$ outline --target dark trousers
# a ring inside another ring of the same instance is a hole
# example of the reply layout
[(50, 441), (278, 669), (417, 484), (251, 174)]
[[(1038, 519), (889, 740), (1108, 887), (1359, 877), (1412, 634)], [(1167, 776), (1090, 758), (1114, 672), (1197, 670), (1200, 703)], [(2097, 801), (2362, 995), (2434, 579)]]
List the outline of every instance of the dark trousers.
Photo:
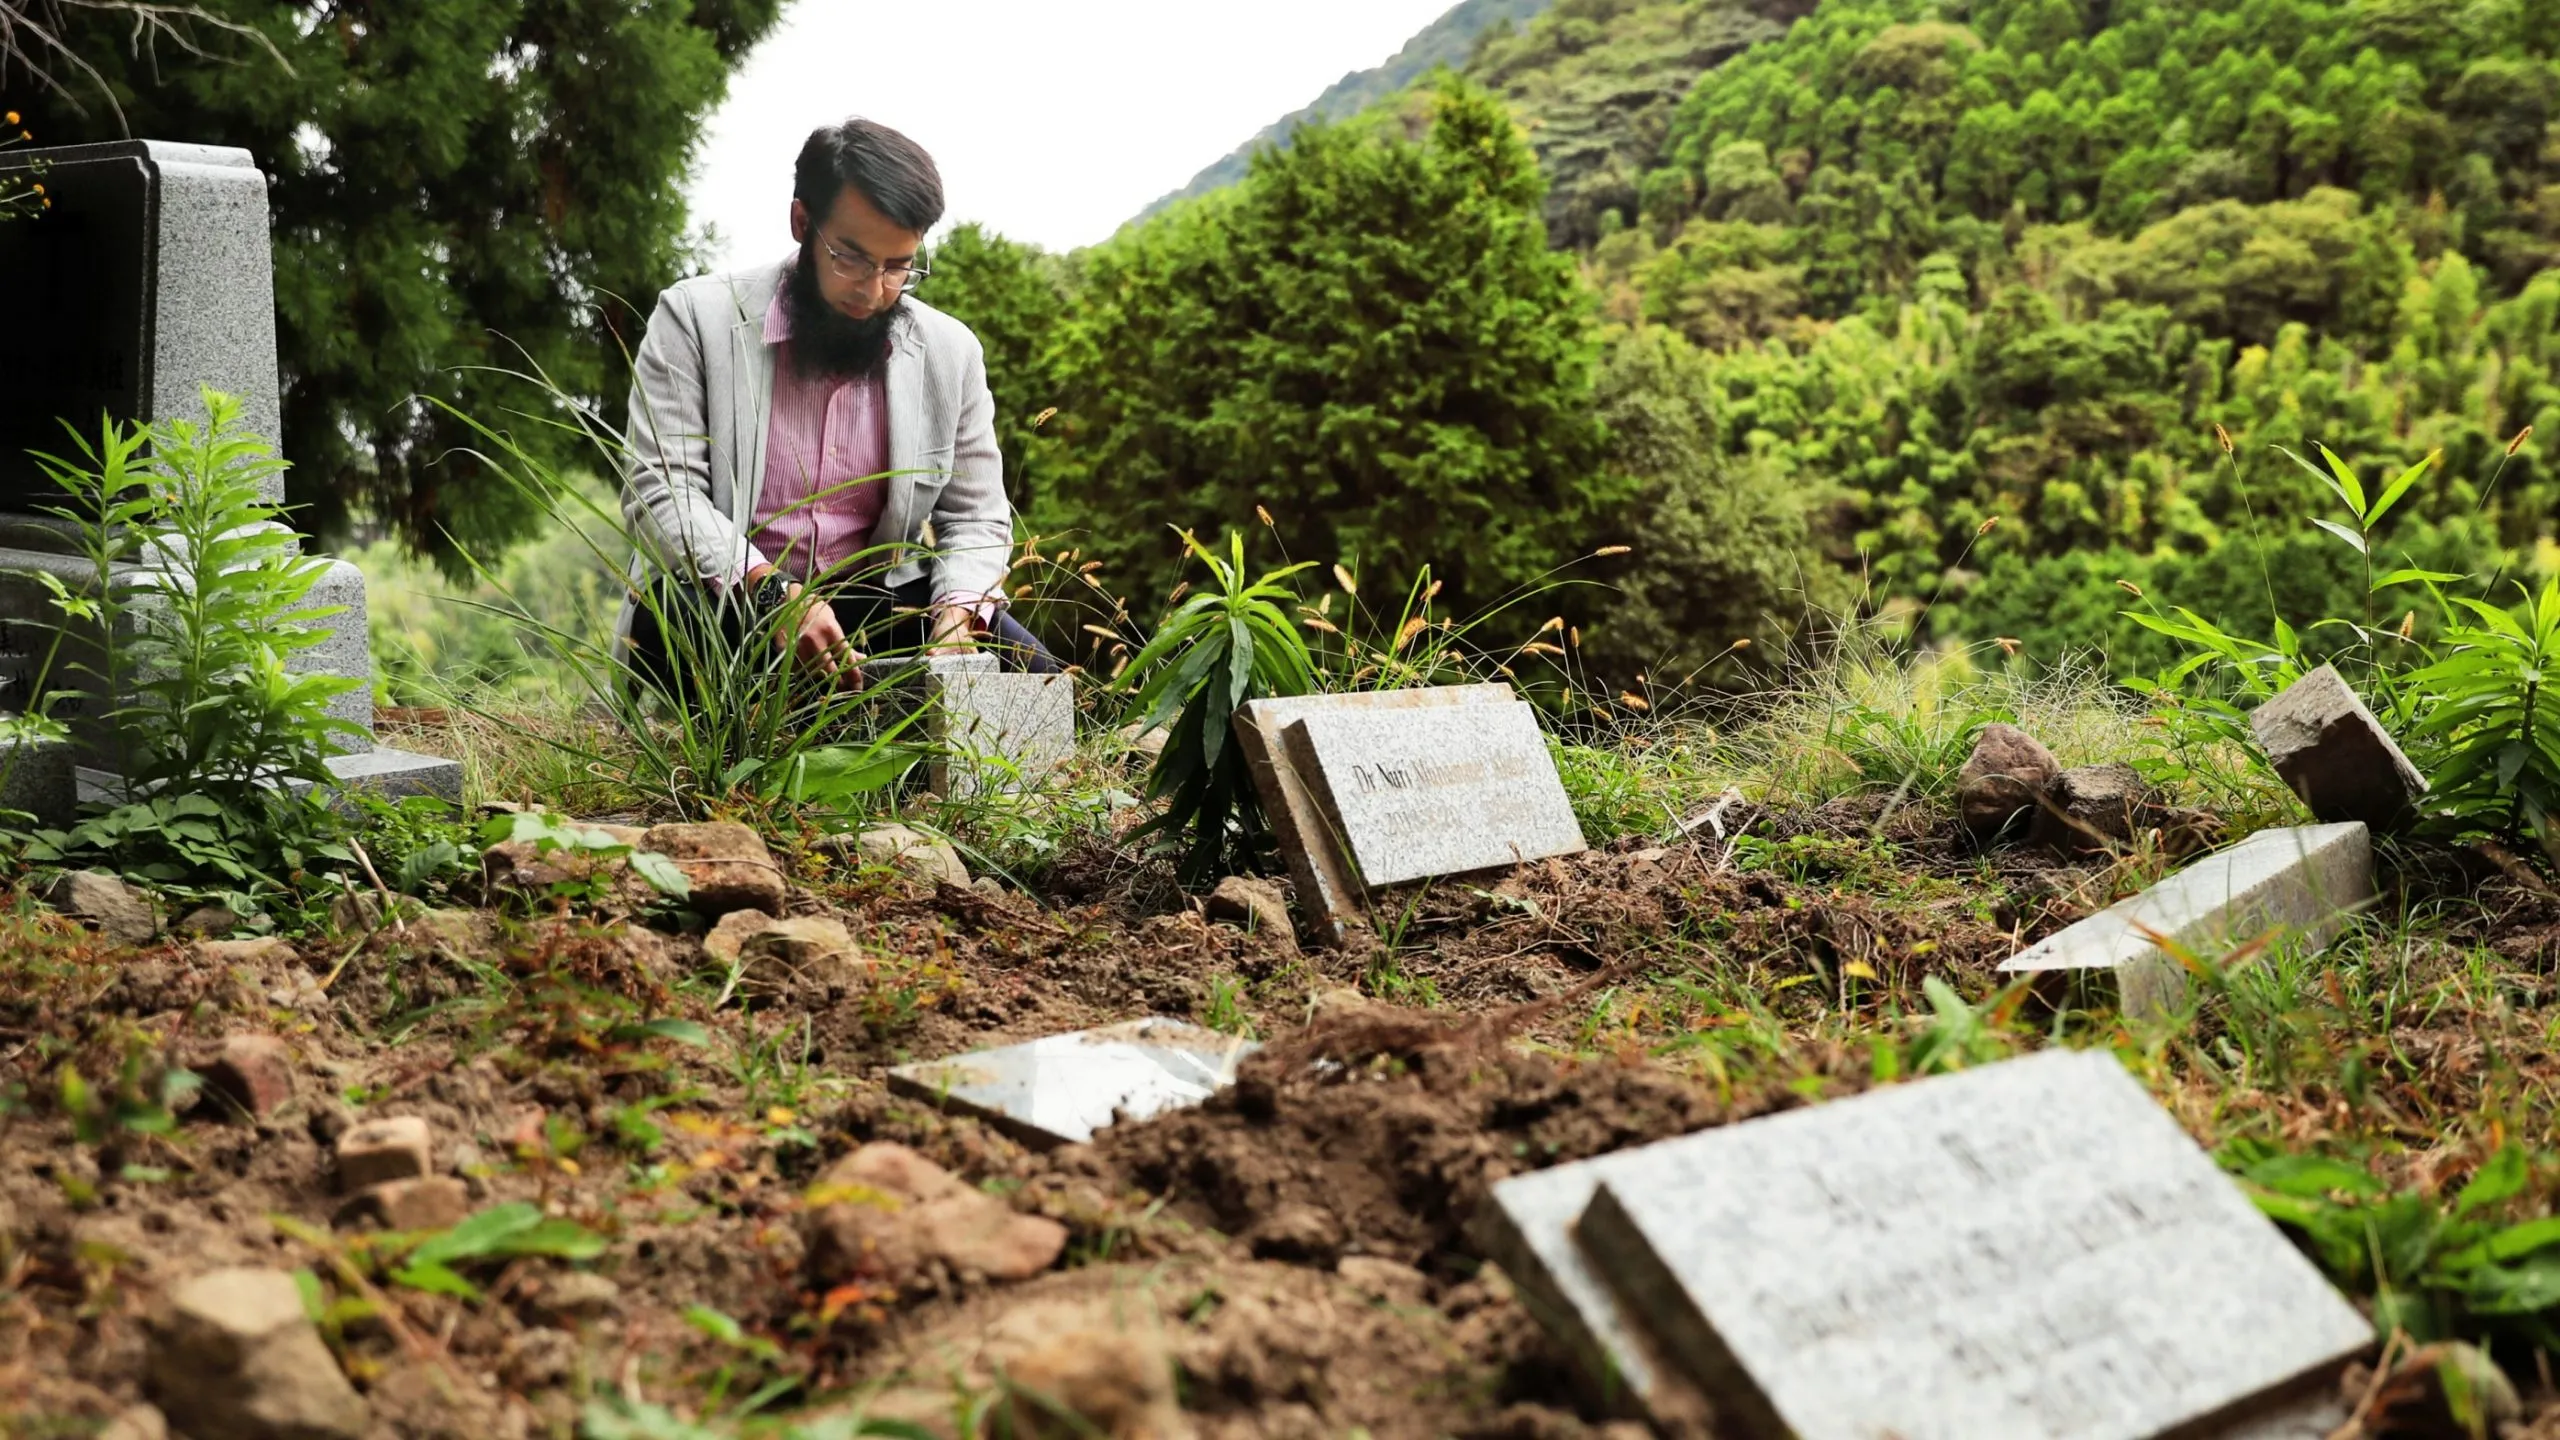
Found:
[[(716, 596), (706, 588), (669, 579), (660, 582), (656, 608), (642, 604), (633, 617), (630, 658), (636, 671), (673, 698), (683, 691), (665, 629), (680, 626), (693, 638), (673, 649), (697, 663), (727, 656), (780, 666), (792, 663), (790, 649), (773, 644), (775, 618), (755, 610), (742, 589)], [(830, 587), (829, 604), (855, 650), (893, 664), (920, 658), (930, 637), (931, 582), (920, 579), (894, 588), (860, 583)], [(1059, 674), (1063, 665), (1006, 608), (998, 608), (989, 632), (978, 638), (979, 647), (997, 654), (1001, 670), (1040, 674)], [(762, 643), (752, 650), (744, 644), (751, 630)]]

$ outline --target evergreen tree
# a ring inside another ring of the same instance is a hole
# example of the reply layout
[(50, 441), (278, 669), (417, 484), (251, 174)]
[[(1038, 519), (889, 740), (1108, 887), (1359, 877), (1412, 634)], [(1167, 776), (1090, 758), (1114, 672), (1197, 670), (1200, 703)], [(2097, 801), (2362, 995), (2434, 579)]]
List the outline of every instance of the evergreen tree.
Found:
[(1586, 550), (1615, 493), (1599, 468), (1599, 430), (1589, 411), (1595, 353), (1588, 296), (1570, 256), (1549, 251), (1540, 214), (1542, 187), (1530, 152), (1504, 108), (1480, 90), (1451, 81), (1429, 96), (1427, 130), (1411, 142), (1381, 127), (1309, 126), (1287, 151), (1262, 151), (1245, 182), (1126, 231), (1088, 256), (1056, 366), (1062, 410), (1036, 443), (1034, 464), (1046, 475), (1035, 520), (1045, 532), (1073, 526), (1085, 551), (1111, 561), (1123, 594), (1161, 595), (1181, 566), (1166, 524), (1212, 535), (1266, 510), (1297, 557), (1353, 562), (1365, 574), (1399, 585), (1427, 563), (1458, 614)]
[[(359, 502), (430, 553), (492, 548), (520, 534), (531, 518), (516, 496), (457, 452), (468, 432), (423, 397), (440, 397), (495, 425), (528, 402), (525, 387), (474, 367), (537, 368), (564, 390), (617, 414), (627, 385), (626, 362), (660, 290), (689, 264), (680, 183), (704, 122), (723, 98), (730, 70), (772, 25), (782, 0), (451, 0), (393, 5), (201, 0), (207, 15), (254, 29), (258, 38), (199, 24), (198, 47), (129, 45), (130, 17), (111, 10), (65, 9), (66, 38), (105, 89), (65, 74), (66, 91), (30, 103), (30, 123), (52, 144), (137, 137), (245, 147), (270, 176), (288, 489), (311, 528), (337, 529)], [(578, 447), (542, 425), (516, 425), (518, 441), (570, 460)], [(775, 158), (778, 193), (789, 157)]]

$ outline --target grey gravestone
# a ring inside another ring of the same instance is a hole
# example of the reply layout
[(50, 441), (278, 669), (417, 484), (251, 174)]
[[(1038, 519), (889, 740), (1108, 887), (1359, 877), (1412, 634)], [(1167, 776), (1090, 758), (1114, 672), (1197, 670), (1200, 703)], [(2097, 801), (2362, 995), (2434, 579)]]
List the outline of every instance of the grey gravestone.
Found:
[(1497, 683), (1358, 693), (1281, 697), (1247, 702), (1232, 720), (1233, 737), (1246, 759), (1266, 819), (1291, 874), (1311, 932), (1328, 945), (1341, 943), (1345, 926), (1362, 921), (1355, 880), (1335, 845), (1329, 842), (1330, 829), (1308, 780), (1291, 761), (1284, 740), (1285, 728), (1308, 715), (1341, 711), (1414, 708), (1508, 702), (1514, 698), (1509, 686)]
[(2345, 1417), (2333, 1394), (2337, 1369), (2372, 1341), (2372, 1329), (2107, 1052), (2056, 1051), (1703, 1133), (1648, 1150), (1641, 1171), (1610, 1170), (1576, 1229), (1577, 1238), (1679, 1368), (1715, 1396), (1719, 1411), (1756, 1440), (2147, 1440), (2166, 1435), (2314, 1435)]
[(1085, 1142), (1120, 1116), (1135, 1121), (1201, 1102), (1232, 1082), (1239, 1062), (1259, 1047), (1254, 1043), (1175, 1020), (1151, 1018), (891, 1069), (892, 1090), (979, 1116), (1039, 1148)]
[(2175, 1008), (2185, 994), (2186, 968), (2152, 938), (2156, 934), (2212, 959), (2216, 948), (2248, 940), (2280, 926), (2296, 929), (2315, 950), (2331, 942), (2375, 893), (2369, 831), (2359, 822), (2262, 830), (2227, 850), (2205, 857), (2141, 893), (2052, 935), (2002, 964), (2005, 974), (2047, 974), (2103, 981), (2120, 1011), (2154, 1015)]
[[(0, 173), (40, 168), (52, 206), (36, 217), (0, 226), (0, 274), (10, 277), (12, 342), (0, 348), (0, 509), (23, 510), (59, 495), (25, 456), (29, 448), (66, 455), (65, 419), (94, 440), (102, 415), (147, 423), (175, 416), (203, 419), (200, 386), (239, 396), (247, 430), (273, 441), (281, 427), (266, 179), (245, 150), (150, 141), (0, 152)], [(268, 482), (272, 498), (281, 498), (281, 476)]]
[(1315, 713), (1290, 724), (1283, 734), (1292, 763), (1309, 782), (1332, 834), (1352, 860), (1363, 883), (1374, 888), (1429, 876), (1479, 870), (1581, 851), (1586, 845), (1531, 706), (1514, 701), (1463, 707)]
[(2276, 770), (2320, 820), (2327, 822), (2360, 821), (2379, 833), (2396, 829), (2414, 818), (2416, 804), (2428, 789), (2427, 782), (2333, 666), (2322, 664), (2250, 714), (2251, 729)]
[[(0, 273), (12, 281), (13, 318), (26, 343), (0, 346), (0, 709), (24, 709), (36, 674), (59, 635), (47, 684), (58, 691), (93, 684), (74, 665), (99, 666), (110, 638), (63, 623), (41, 579), (51, 573), (77, 592), (95, 588), (94, 572), (60, 519), (32, 512), (65, 499), (25, 454), (31, 448), (73, 458), (63, 419), (94, 438), (103, 419), (146, 424), (169, 418), (202, 419), (201, 389), (209, 387), (240, 397), (243, 429), (272, 444), (281, 427), (266, 179), (244, 150), (153, 141), (0, 153), (0, 172), (40, 169), (53, 205), (36, 218), (0, 226)], [(333, 704), (333, 713), (359, 727), (330, 765), (342, 782), (388, 793), (460, 794), (458, 763), (373, 747), (370, 661), (362, 576), (352, 565), (332, 560), (309, 602), (342, 610), (320, 624), (329, 639), (293, 657), (295, 669), (353, 677), (366, 683)], [(67, 695), (49, 713), (69, 725), (82, 762), (77, 781), (88, 799), (122, 794), (95, 697)], [(280, 475), (262, 485), (270, 500), (282, 497)], [(152, 565), (120, 566), (128, 575), (149, 575)]]
[(929, 657), (924, 668), (940, 750), (932, 765), (933, 786), (947, 796), (957, 797), (987, 790), (1012, 790), (1036, 784), (1072, 757), (1076, 746), (1074, 677), (999, 671), (996, 656), (982, 651), (959, 655)]

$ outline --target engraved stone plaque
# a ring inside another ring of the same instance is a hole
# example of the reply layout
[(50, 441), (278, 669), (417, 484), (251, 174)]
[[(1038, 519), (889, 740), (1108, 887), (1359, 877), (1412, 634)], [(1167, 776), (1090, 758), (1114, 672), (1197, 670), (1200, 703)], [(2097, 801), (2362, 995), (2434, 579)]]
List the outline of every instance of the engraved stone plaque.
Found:
[(2334, 1401), (2335, 1368), (2371, 1342), (2372, 1329), (2108, 1053), (2054, 1051), (1650, 1146), (1641, 1169), (1611, 1165), (1574, 1232), (1615, 1292), (1742, 1433), (1771, 1440), (2147, 1440), (2164, 1435), (2313, 1436)]
[(1584, 850), (1585, 843), (1531, 706), (1515, 702), (1389, 711), (1319, 712), (1290, 724), (1284, 736), (1294, 766), (1311, 783), (1326, 823), (1369, 887), (1507, 865)]
[(1307, 777), (1298, 772), (1283, 738), (1287, 727), (1309, 714), (1369, 709), (1396, 710), (1510, 702), (1515, 696), (1508, 684), (1492, 683), (1248, 700), (1232, 720), (1233, 737), (1247, 760), (1265, 816), (1289, 868), (1309, 930), (1329, 945), (1341, 942), (1345, 926), (1361, 920), (1355, 884), (1336, 847), (1329, 843), (1330, 828)]

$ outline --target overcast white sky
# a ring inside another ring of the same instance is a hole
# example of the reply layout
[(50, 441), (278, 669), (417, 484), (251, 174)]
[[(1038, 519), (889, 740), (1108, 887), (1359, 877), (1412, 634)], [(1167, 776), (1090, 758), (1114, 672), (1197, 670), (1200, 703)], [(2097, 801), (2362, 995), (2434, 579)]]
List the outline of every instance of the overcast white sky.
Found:
[(1007, 235), (1057, 250), (1092, 243), (1276, 119), (1306, 104), (1341, 75), (1382, 62), (1455, 0), (939, 0), (898, 6), (864, 0), (797, 0), (731, 83), (729, 99), (710, 126), (690, 188), (693, 221), (717, 227), (725, 266), (787, 252), (791, 160), (813, 127), (857, 113), (905, 130), (934, 154), (945, 181), (951, 221), (979, 220)]

